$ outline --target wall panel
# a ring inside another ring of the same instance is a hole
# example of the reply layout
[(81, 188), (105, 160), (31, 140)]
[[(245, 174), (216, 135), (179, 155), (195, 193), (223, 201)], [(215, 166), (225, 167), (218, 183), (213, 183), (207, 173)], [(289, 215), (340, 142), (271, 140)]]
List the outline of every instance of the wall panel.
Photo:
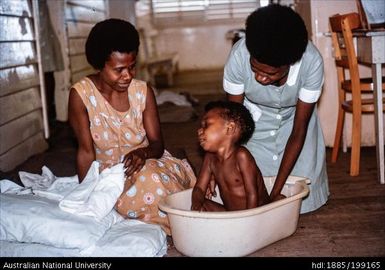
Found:
[(40, 91), (39, 68), (39, 61), (36, 49), (37, 43), (34, 28), (34, 22), (32, 4), (32, 0), (1, 0), (0, 11), (0, 115), (0, 171), (7, 171), (11, 170), (25, 160), (33, 155), (45, 150), (48, 146), (44, 138), (44, 132), (42, 106)]

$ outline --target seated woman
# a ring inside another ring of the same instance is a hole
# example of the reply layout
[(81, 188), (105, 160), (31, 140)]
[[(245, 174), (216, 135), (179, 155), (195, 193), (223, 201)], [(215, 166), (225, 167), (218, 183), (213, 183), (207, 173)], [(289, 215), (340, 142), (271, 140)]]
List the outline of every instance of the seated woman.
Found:
[(124, 163), (126, 178), (124, 190), (117, 202), (115, 208), (123, 216), (161, 225), (168, 235), (170, 232), (167, 216), (157, 208), (159, 200), (169, 194), (189, 188), (194, 185), (196, 178), (188, 162), (173, 157), (165, 150), (161, 133), (158, 113), (153, 90), (146, 82), (134, 79), (136, 62), (139, 45), (139, 35), (133, 25), (128, 22), (118, 19), (109, 19), (98, 23), (92, 28), (86, 43), (86, 56), (88, 61), (98, 72), (82, 79), (71, 87), (69, 101), (69, 121), (78, 140), (77, 163), (77, 172), (81, 182), (95, 159), (100, 162), (100, 170), (114, 165), (120, 162)]

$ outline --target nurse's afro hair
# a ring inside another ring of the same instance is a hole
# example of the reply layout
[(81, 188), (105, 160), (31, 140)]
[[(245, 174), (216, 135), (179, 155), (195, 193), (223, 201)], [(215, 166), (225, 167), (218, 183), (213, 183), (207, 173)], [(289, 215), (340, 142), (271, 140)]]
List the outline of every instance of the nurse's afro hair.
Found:
[(251, 13), (246, 20), (246, 45), (251, 56), (259, 62), (270, 66), (277, 67), (285, 65), (290, 65), (300, 60), (306, 48), (308, 41), (308, 34), (303, 20), (300, 15), (287, 6), (283, 6), (278, 4), (273, 4), (260, 8)]
[(251, 113), (249, 111), (243, 104), (235, 102), (229, 101), (210, 101), (205, 107), (205, 111), (206, 113), (214, 109), (221, 109), (220, 115), (224, 120), (233, 122), (239, 127), (240, 131), (240, 136), (236, 144), (244, 144), (249, 140), (253, 133), (255, 128), (255, 124), (252, 117)]
[(138, 32), (132, 24), (127, 21), (119, 19), (107, 19), (96, 24), (91, 30), (87, 39), (85, 47), (86, 55), (88, 63), (94, 68), (98, 70), (103, 69), (111, 54), (113, 52), (117, 51), (121, 53), (129, 53), (133, 52), (137, 53), (140, 44)]

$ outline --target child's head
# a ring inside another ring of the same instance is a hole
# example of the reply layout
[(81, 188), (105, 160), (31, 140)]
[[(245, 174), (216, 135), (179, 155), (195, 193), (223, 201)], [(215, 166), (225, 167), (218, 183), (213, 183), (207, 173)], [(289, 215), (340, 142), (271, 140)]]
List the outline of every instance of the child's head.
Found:
[(255, 126), (252, 116), (248, 109), (244, 105), (240, 103), (228, 101), (213, 101), (208, 103), (205, 107), (205, 113), (206, 115), (210, 112), (215, 110), (218, 114), (219, 117), (228, 123), (233, 123), (237, 132), (234, 134), (239, 134), (237, 140), (234, 142), (239, 145), (247, 142), (250, 138), (254, 130)]

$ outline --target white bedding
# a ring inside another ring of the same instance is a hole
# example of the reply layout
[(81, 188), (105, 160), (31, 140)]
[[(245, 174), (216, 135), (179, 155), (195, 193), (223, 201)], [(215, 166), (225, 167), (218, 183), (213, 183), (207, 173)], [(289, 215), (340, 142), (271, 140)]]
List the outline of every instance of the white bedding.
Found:
[[(0, 181), (0, 240), (1, 245), (0, 256), (89, 256), (102, 257), (112, 256), (116, 257), (145, 256), (164, 256), (167, 251), (166, 235), (159, 225), (148, 224), (135, 220), (125, 220), (112, 208), (123, 187), (122, 165), (115, 169), (104, 171), (99, 175), (96, 163), (86, 175), (93, 178), (71, 187), (68, 189), (69, 178), (54, 177), (52, 173), (46, 168), (41, 176), (24, 173), (23, 177), (28, 177), (29, 188), (24, 188), (6, 180)], [(67, 204), (71, 211), (59, 206), (65, 199), (71, 199), (72, 204)], [(85, 190), (88, 185), (91, 189)], [(56, 186), (56, 190), (51, 189)], [(65, 186), (66, 190), (61, 188)]]
[(161, 257), (167, 254), (167, 242), (166, 235), (159, 225), (147, 224), (139, 221), (131, 220), (123, 220), (123, 221), (113, 225), (100, 240), (98, 240), (93, 250), (90, 254), (82, 254), (79, 249), (57, 248), (52, 246), (33, 243), (27, 243), (4, 241), (0, 241), (0, 257)]
[(93, 246), (105, 233), (111, 226), (119, 220), (119, 215), (111, 211), (103, 220), (99, 221), (91, 217), (73, 215), (60, 209), (57, 202), (46, 198), (42, 198), (31, 194), (24, 195), (6, 194), (0, 194), (0, 217), (1, 221), (0, 226), (0, 240), (15, 241), (29, 243), (38, 243), (52, 246), (60, 248), (77, 248), (81, 250), (85, 250)]

